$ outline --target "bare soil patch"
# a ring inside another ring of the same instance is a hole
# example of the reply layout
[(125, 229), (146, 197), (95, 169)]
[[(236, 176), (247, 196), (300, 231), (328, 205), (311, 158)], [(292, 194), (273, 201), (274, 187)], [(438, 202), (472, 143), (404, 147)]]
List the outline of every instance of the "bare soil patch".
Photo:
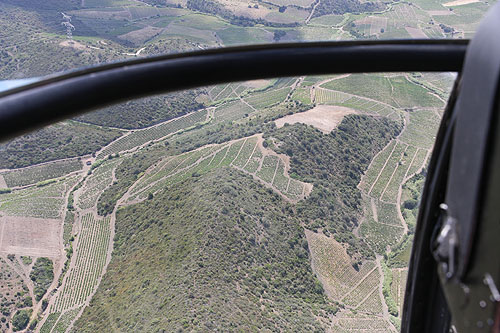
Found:
[[(225, 8), (231, 11), (234, 15), (239, 16), (254, 18), (254, 19), (263, 18), (274, 10), (268, 8), (270, 7), (262, 4), (258, 4), (258, 8), (248, 8), (249, 3), (247, 1), (229, 0), (219, 0), (218, 2), (222, 4)], [(278, 11), (277, 9), (274, 11)]]
[(260, 80), (255, 80), (243, 82), (242, 85), (252, 88), (257, 89), (262, 88), (267, 86), (272, 82), (269, 80), (262, 79)]
[(448, 10), (430, 10), (426, 12), (432, 16), (443, 16), (454, 15), (454, 13), (452, 11)]
[(70, 47), (79, 50), (86, 50), (87, 48), (88, 47), (76, 41), (72, 40), (66, 40), (59, 43), (59, 45), (63, 47)]
[(324, 105), (319, 105), (312, 109), (304, 112), (294, 114), (275, 120), (275, 125), (279, 128), (283, 127), (286, 124), (290, 124), (301, 123), (311, 125), (317, 128), (324, 133), (328, 133), (335, 129), (342, 120), (344, 116), (356, 113), (356, 111), (347, 107)]
[(130, 42), (136, 44), (141, 44), (145, 42), (159, 34), (162, 30), (162, 29), (149, 26), (148, 26), (141, 29), (137, 30), (118, 36), (118, 38), (129, 41)]
[(425, 38), (423, 39), (429, 38), (421, 29), (410, 27), (405, 27), (405, 29), (409, 34), (412, 38), (420, 38), (418, 39)]
[(46, 219), (23, 217), (16, 217), (4, 216), (0, 218), (0, 253), (39, 257), (47, 257), (57, 259), (60, 255), (61, 244), (60, 243), (60, 220), (54, 219)]
[(480, 2), (479, 0), (458, 0), (449, 2), (443, 4), (443, 6), (447, 7), (456, 6), (465, 5), (473, 3)]

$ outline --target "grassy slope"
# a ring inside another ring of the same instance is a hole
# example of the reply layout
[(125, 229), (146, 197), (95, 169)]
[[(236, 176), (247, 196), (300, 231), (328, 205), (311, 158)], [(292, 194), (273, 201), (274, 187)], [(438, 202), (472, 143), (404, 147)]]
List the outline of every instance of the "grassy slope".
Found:
[[(49, 74), (130, 57), (127, 53), (136, 52), (135, 48), (130, 50), (119, 44), (108, 40), (106, 44), (100, 43), (99, 39), (89, 37), (97, 33), (89, 34), (87, 30), (93, 28), (79, 25), (78, 17), (72, 20), (76, 27), (74, 39), (84, 48), (77, 49), (59, 44), (66, 41), (64, 28), (60, 26), (61, 16), (60, 11), (65, 7), (53, 1), (39, 9), (36, 1), (23, 1), (17, 6), (9, 5), (0, 3), (0, 30), (4, 31), (0, 39), (0, 44), (4, 47), (0, 52), (0, 79), (43, 76)], [(178, 92), (167, 95), (133, 101), (109, 107), (81, 116), (79, 120), (94, 124), (131, 129), (146, 127), (201, 108), (202, 104), (197, 102), (196, 98), (204, 93), (203, 89)], [(187, 51), (198, 47), (184, 38), (171, 38), (167, 40), (161, 39), (153, 41), (146, 45), (141, 55), (149, 55)], [(107, 34), (97, 35), (100, 39)]]
[(312, 311), (324, 315), (335, 310), (328, 304), (310, 268), (305, 237), (291, 206), (240, 172), (229, 169), (222, 169), (199, 178), (193, 178), (174, 188), (169, 188), (151, 200), (119, 210), (117, 218), (115, 245), (112, 261), (95, 297), (75, 326), (75, 331), (82, 332), (104, 331), (110, 328), (120, 331), (142, 331), (155, 332), (161, 329), (172, 331), (181, 329), (202, 331), (219, 329), (244, 331), (260, 329), (317, 330), (322, 328), (313, 316)]

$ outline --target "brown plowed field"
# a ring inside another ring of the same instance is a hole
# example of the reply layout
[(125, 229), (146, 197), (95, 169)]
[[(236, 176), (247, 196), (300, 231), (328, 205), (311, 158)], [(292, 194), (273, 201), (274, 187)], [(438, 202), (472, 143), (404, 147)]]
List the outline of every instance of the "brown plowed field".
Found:
[(0, 219), (0, 253), (9, 254), (14, 254), (28, 256), (56, 258), (60, 256), (60, 220), (54, 219), (46, 219), (22, 217), (1, 216)]
[(342, 120), (345, 115), (356, 113), (354, 110), (346, 107), (325, 105), (319, 105), (308, 111), (297, 113), (275, 120), (275, 125), (279, 128), (283, 127), (285, 123), (291, 124), (302, 123), (314, 126), (324, 133), (328, 133), (335, 129)]

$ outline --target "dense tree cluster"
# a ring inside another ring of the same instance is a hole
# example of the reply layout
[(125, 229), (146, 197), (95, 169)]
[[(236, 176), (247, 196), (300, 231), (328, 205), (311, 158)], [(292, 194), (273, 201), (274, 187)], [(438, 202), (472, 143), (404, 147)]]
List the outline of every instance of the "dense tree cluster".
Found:
[(19, 331), (24, 329), (27, 327), (32, 311), (31, 309), (24, 309), (16, 312), (12, 320), (13, 330), (14, 332)]
[(197, 102), (197, 97), (203, 94), (204, 89), (197, 89), (195, 90), (189, 90), (170, 94), (162, 96), (151, 97), (129, 101), (125, 103), (112, 106), (90, 113), (81, 116), (76, 119), (93, 124), (129, 129), (135, 129), (147, 127), (200, 109), (205, 106), (201, 103)]
[(356, 14), (366, 12), (374, 12), (383, 10), (386, 6), (380, 2), (365, 1), (353, 0), (321, 0), (319, 4), (316, 8), (313, 14), (313, 17), (317, 17), (325, 15), (332, 14), (341, 15), (347, 13), (352, 13)]
[(357, 187), (372, 158), (392, 139), (400, 133), (402, 126), (386, 118), (376, 118), (358, 115), (350, 115), (345, 117), (339, 126), (329, 134), (324, 134), (313, 127), (301, 124), (290, 125), (266, 133), (266, 137), (272, 137), (278, 140), (280, 146), (273, 148), (291, 157), (291, 174), (303, 181), (314, 184), (313, 192), (307, 200), (298, 204), (298, 210), (310, 229), (316, 230), (320, 228), (333, 235), (339, 242), (351, 244), (347, 251), (351, 255), (358, 253), (367, 259), (373, 255), (363, 241), (353, 236), (352, 231), (358, 225), (358, 221), (362, 214), (361, 193)]
[(111, 129), (106, 129), (91, 125), (82, 124), (70, 121), (50, 126), (14, 139), (5, 143), (0, 144), (0, 169), (7, 168), (18, 168), (49, 161), (66, 158), (80, 156), (93, 153), (103, 146), (122, 135), (120, 131)]
[(45, 294), (48, 288), (52, 282), (54, 278), (54, 269), (52, 260), (47, 258), (41, 257), (37, 258), (30, 274), (30, 278), (34, 284), (34, 292), (36, 300), (40, 301)]

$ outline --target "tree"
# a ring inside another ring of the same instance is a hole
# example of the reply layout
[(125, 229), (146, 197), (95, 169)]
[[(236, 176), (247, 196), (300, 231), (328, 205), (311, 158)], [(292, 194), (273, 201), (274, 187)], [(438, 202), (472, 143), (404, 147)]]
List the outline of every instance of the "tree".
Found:
[(32, 311), (24, 310), (20, 310), (14, 315), (12, 323), (13, 325), (14, 331), (24, 330), (27, 326), (30, 318), (30, 312)]

